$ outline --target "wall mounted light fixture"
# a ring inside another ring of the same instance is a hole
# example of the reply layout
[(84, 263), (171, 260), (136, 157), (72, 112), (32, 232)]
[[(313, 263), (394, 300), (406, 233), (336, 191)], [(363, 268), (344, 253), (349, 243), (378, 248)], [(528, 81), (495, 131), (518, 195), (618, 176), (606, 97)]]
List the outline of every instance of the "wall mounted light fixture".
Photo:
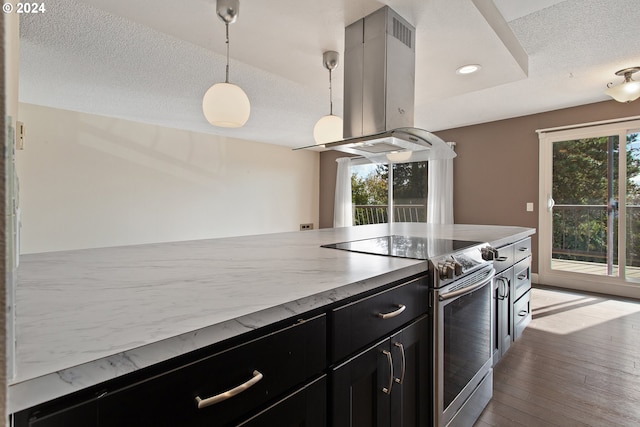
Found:
[(616, 72), (615, 74), (619, 76), (624, 76), (624, 82), (614, 87), (612, 82), (607, 85), (608, 89), (604, 92), (619, 102), (632, 102), (640, 97), (640, 81), (634, 81), (631, 76), (636, 72), (640, 71), (640, 67), (630, 67)]
[(332, 89), (332, 71), (338, 66), (339, 54), (335, 51), (327, 51), (323, 53), (323, 64), (325, 68), (329, 70), (329, 84), (330, 106), (330, 114), (324, 116), (318, 120), (314, 127), (314, 137), (316, 144), (323, 144), (336, 141), (343, 139), (343, 120), (339, 117), (333, 114)]
[(239, 13), (239, 0), (217, 0), (217, 16), (225, 23), (226, 31), (226, 78), (224, 83), (216, 83), (208, 89), (203, 98), (202, 104), (203, 112), (208, 122), (214, 126), (223, 127), (235, 128), (243, 126), (248, 120), (250, 113), (250, 102), (245, 92), (239, 86), (229, 83), (229, 24), (234, 23)]

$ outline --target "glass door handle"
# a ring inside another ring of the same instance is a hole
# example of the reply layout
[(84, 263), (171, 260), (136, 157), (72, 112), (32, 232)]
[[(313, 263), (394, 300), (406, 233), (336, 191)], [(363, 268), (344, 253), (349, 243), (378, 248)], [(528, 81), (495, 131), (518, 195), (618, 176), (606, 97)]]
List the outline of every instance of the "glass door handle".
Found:
[(551, 195), (548, 195), (547, 207), (549, 212), (551, 212), (554, 206), (555, 206), (555, 202)]

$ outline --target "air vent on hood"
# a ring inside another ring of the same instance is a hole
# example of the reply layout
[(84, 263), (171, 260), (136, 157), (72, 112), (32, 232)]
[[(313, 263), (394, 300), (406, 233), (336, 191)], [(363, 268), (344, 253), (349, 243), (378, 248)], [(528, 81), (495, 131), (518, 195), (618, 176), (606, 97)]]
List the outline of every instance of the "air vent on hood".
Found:
[(412, 46), (412, 39), (413, 31), (402, 23), (395, 17), (392, 17), (393, 21), (393, 36), (399, 40), (408, 47), (411, 48)]

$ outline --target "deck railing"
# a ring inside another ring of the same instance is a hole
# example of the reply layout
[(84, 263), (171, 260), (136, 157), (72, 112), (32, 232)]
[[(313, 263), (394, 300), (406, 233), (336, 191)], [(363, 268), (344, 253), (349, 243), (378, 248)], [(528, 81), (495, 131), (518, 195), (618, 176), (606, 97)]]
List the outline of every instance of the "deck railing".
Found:
[[(388, 223), (388, 205), (354, 205), (353, 214), (354, 225), (360, 225)], [(426, 206), (413, 204), (393, 204), (394, 222), (426, 222)]]
[[(614, 210), (613, 226), (610, 231), (607, 226), (607, 205), (582, 205), (558, 204), (553, 207), (553, 236), (552, 257), (558, 259), (572, 260), (607, 263), (607, 242), (618, 242), (618, 211)], [(626, 265), (631, 266), (640, 266), (640, 205), (627, 205), (626, 218)], [(611, 249), (612, 263), (617, 264), (618, 250), (618, 244), (614, 243)], [(611, 237), (607, 235), (613, 233)]]

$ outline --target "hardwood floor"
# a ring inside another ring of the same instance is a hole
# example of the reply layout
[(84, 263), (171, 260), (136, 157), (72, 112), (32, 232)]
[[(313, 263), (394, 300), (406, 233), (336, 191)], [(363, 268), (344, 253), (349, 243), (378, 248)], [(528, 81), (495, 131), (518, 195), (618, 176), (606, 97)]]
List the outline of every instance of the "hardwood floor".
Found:
[(534, 288), (532, 296), (532, 321), (519, 340), (515, 342), (494, 369), (494, 396), (476, 423), (475, 427), (500, 426), (608, 426), (640, 426), (640, 301), (604, 298), (600, 296), (550, 288)]

